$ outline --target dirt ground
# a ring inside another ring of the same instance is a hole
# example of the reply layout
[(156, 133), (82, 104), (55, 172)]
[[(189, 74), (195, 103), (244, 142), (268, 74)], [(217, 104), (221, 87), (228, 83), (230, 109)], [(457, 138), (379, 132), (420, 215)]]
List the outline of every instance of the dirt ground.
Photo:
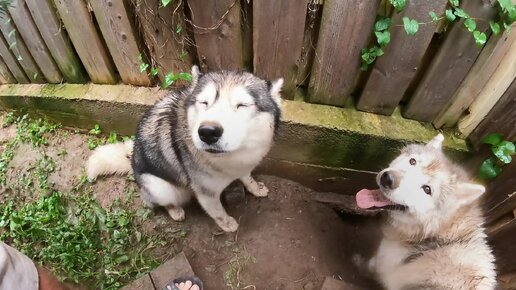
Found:
[[(145, 224), (146, 231), (181, 230), (187, 234), (173, 244), (160, 249), (161, 253), (171, 255), (184, 250), (196, 274), (205, 281), (206, 289), (320, 289), (324, 278), (330, 276), (373, 289), (378, 289), (372, 282), (358, 275), (350, 260), (353, 253), (369, 254), (378, 241), (377, 220), (371, 217), (367, 218), (340, 215), (325, 205), (310, 200), (313, 191), (291, 181), (271, 176), (257, 176), (271, 190), (268, 198), (259, 199), (245, 193), (241, 184), (235, 183), (227, 189), (223, 198), (228, 213), (241, 222), (237, 234), (224, 234), (196, 203), (186, 208), (186, 221), (180, 223), (174, 222), (161, 210)], [(41, 149), (35, 149), (23, 143), (17, 147), (7, 178), (20, 179), (42, 152), (56, 161), (55, 169), (50, 178), (57, 190), (69, 190), (84, 173), (84, 163), (90, 152), (87, 145), (89, 136), (72, 131), (60, 129), (49, 138), (49, 145)], [(134, 182), (125, 177), (109, 177), (97, 181), (93, 186), (93, 193), (102, 206), (109, 206), (117, 197), (134, 199), (134, 206), (141, 206)], [(0, 128), (0, 144), (16, 135), (14, 125), (6, 128)]]

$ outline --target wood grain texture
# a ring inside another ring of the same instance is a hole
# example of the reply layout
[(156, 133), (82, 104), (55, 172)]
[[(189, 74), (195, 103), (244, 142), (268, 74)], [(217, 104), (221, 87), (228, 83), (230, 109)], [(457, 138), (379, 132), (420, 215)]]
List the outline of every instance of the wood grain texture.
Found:
[(151, 82), (147, 72), (140, 72), (140, 62), (138, 58), (141, 54), (128, 14), (124, 1), (108, 0), (90, 0), (90, 2), (104, 39), (118, 71), (123, 82), (127, 84), (143, 86), (149, 86)]
[(230, 70), (244, 68), (243, 42), (241, 8), (240, 1), (236, 0), (189, 0), (188, 4), (190, 8), (194, 34), (198, 57), (201, 67), (204, 71), (209, 70), (219, 70), (223, 69)]
[(262, 0), (260, 1), (253, 1), (253, 49), (254, 53), (253, 60), (255, 74), (263, 78), (270, 80), (282, 77), (285, 81), (283, 91), (283, 97), (289, 99), (293, 99), (297, 82), (298, 65), (302, 50), (306, 16), (308, 1), (304, 0), (285, 0), (281, 1), (271, 0)]
[[(459, 86), (466, 76), (482, 49), (475, 44), (473, 36), (468, 30), (464, 28), (463, 20), (454, 24), (448, 31), (445, 39), (429, 67), (417, 87), (408, 104), (402, 111), (403, 116), (412, 119), (429, 122), (433, 121), (450, 100)], [(471, 17), (489, 20), (496, 16), (496, 9), (491, 5), (489, 0), (473, 0), (471, 1), (463, 1), (463, 8)], [(485, 32), (489, 37), (489, 25), (488, 21), (477, 21), (477, 30)]]
[(478, 96), (484, 87), (496, 70), (512, 45), (516, 40), (516, 31), (512, 30), (510, 32), (497, 36), (491, 36), (491, 37), (472, 68), (465, 79), (462, 83), (450, 102), (434, 121), (434, 126), (438, 128), (445, 127), (453, 127), (463, 115), (468, 108)]
[(18, 83), (25, 84), (30, 82), (29, 78), (26, 75), (24, 71), (9, 48), (7, 43), (1, 34), (0, 37), (0, 55), (7, 66), (9, 70)]
[[(160, 7), (159, 1), (151, 0), (131, 0), (134, 7), (137, 18), (140, 23), (145, 45), (148, 49), (150, 54), (150, 63), (159, 69), (158, 77), (162, 80), (168, 72), (189, 72), (192, 64), (192, 57), (188, 52), (190, 47), (185, 30), (186, 30), (185, 17), (183, 10), (183, 1), (174, 1), (169, 5), (165, 7)], [(177, 27), (182, 27), (181, 33), (176, 33)]]
[(85, 83), (88, 81), (88, 77), (81, 62), (74, 49), (65, 31), (62, 27), (55, 10), (53, 6), (50, 2), (52, 0), (25, 0), (34, 21), (37, 26), (42, 37), (56, 64), (59, 68), (65, 80), (70, 83)]
[(102, 84), (115, 84), (117, 80), (114, 67), (110, 56), (104, 45), (100, 35), (98, 34), (92, 19), (92, 15), (89, 12), (85, 1), (69, 0), (54, 0), (55, 5), (71, 40), (92, 82)]
[(384, 50), (385, 54), (377, 59), (357, 104), (357, 108), (361, 110), (386, 115), (391, 115), (403, 97), (406, 91), (417, 72), (424, 55), (437, 28), (437, 23), (431, 23), (427, 25), (422, 25), (416, 35), (412, 36), (407, 35), (403, 27), (402, 17), (408, 17), (411, 19), (416, 19), (420, 22), (432, 22), (428, 12), (433, 11), (439, 15), (443, 14), (448, 1), (446, 0), (439, 0), (437, 1), (408, 1), (406, 7), (402, 13), (395, 13), (393, 17), (393, 25), (390, 30), (391, 34), (391, 41)]
[(13, 21), (10, 14), (0, 15), (0, 29), (3, 35), (9, 49), (14, 57), (14, 59), (18, 62), (25, 73), (26, 77), (33, 83), (43, 83), (44, 79), (38, 66), (31, 55)]
[[(496, 259), (496, 267), (498, 274), (503, 274), (512, 272), (516, 270), (516, 263), (514, 262), (514, 258), (516, 255), (516, 219), (512, 220), (493, 233), (489, 238), (491, 246), (492, 244), (494, 254)], [(512, 289), (511, 287), (506, 289)]]
[(63, 77), (46, 46), (43, 39), (36, 26), (26, 5), (25, 0), (15, 0), (9, 10), (10, 14), (16, 26), (18, 31), (23, 39), (25, 44), (30, 52), (41, 71), (47, 82), (52, 83), (60, 83), (63, 81)]
[(7, 65), (3, 60), (4, 59), (0, 58), (0, 83), (3, 84), (7, 84), (16, 83), (17, 81), (10, 71)]
[(309, 102), (341, 106), (345, 105), (346, 100), (353, 90), (355, 83), (360, 71), (360, 57), (361, 49), (367, 46), (369, 42), (374, 23), (379, 0), (362, 0), (352, 1), (326, 0), (324, 4), (320, 30), (308, 92), (308, 98)]

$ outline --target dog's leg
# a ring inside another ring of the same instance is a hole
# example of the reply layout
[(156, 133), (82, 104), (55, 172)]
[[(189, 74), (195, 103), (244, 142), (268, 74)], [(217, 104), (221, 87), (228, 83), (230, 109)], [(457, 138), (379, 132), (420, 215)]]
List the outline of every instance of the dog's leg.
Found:
[(238, 228), (239, 225), (235, 219), (227, 214), (220, 200), (220, 194), (198, 193), (196, 196), (199, 203), (207, 213), (211, 217), (212, 217), (220, 228), (226, 232), (235, 232)]
[(185, 211), (180, 207), (189, 200), (190, 194), (186, 191), (177, 187), (165, 180), (150, 174), (142, 174), (141, 179), (142, 185), (140, 189), (142, 199), (146, 205), (153, 207), (157, 205), (165, 207), (173, 220), (178, 221), (183, 221), (185, 218)]
[(172, 205), (168, 205), (170, 206), (166, 206), (167, 211), (173, 220), (178, 221), (184, 221), (185, 219), (185, 212), (183, 208)]
[(269, 194), (269, 189), (266, 187), (264, 183), (260, 182), (257, 182), (250, 174), (243, 177), (240, 179), (244, 185), (247, 190), (248, 191), (252, 194), (257, 197), (265, 197)]

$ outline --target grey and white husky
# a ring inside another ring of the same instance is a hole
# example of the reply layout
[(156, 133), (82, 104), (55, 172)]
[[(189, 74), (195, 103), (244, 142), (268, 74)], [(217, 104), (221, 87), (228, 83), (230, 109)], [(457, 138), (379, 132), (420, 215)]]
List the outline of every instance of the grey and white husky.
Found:
[(187, 89), (173, 91), (153, 106), (143, 117), (139, 124), (135, 141), (102, 146), (95, 150), (87, 163), (87, 173), (90, 180), (100, 175), (116, 173), (122, 174), (133, 172), (144, 202), (149, 206), (164, 206), (174, 220), (179, 221), (185, 219), (185, 213), (182, 207), (194, 195), (202, 207), (215, 221), (220, 228), (227, 232), (235, 232), (238, 227), (237, 221), (227, 214), (220, 200), (221, 193), (232, 181), (240, 179), (248, 191), (258, 197), (268, 196), (268, 190), (263, 183), (257, 182), (251, 177), (251, 172), (269, 151), (280, 120), (280, 96), (283, 80), (279, 79), (271, 83), (246, 72), (224, 71), (201, 74), (195, 65), (192, 69), (193, 81)]
[(355, 196), (359, 208), (387, 208), (387, 220), (382, 229), (383, 237), (375, 255), (366, 263), (358, 256), (354, 256), (354, 261), (362, 265), (375, 275), (387, 290), (430, 289), (478, 289), (493, 290), (496, 285), (494, 258), (486, 240), (483, 226), (484, 220), (479, 203), (479, 198), (486, 189), (481, 185), (472, 183), (463, 170), (445, 157), (441, 149), (444, 138), (440, 133), (426, 145), (410, 145), (385, 169), (377, 175), (377, 183), (380, 188), (376, 190), (362, 190)]

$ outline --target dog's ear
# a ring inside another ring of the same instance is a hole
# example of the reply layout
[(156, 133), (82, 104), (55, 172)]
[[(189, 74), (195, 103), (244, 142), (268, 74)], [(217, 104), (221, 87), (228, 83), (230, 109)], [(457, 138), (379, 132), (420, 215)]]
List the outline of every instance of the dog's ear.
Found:
[(486, 190), (484, 186), (479, 184), (472, 183), (466, 182), (460, 182), (457, 184), (456, 191), (456, 197), (460, 204), (464, 205), (469, 204), (478, 199), (485, 191)]
[(197, 65), (193, 65), (191, 70), (192, 80), (190, 86), (190, 91), (192, 91), (195, 87), (197, 84), (198, 80), (202, 75), (202, 73), (200, 71), (198, 66)]
[(270, 93), (273, 99), (278, 106), (279, 107), (281, 107), (281, 92), (283, 85), (284, 81), (282, 77), (271, 82), (269, 87)]
[(442, 144), (444, 140), (444, 136), (440, 133), (438, 135), (434, 137), (431, 141), (428, 142), (426, 146), (436, 149), (440, 150), (442, 148)]

